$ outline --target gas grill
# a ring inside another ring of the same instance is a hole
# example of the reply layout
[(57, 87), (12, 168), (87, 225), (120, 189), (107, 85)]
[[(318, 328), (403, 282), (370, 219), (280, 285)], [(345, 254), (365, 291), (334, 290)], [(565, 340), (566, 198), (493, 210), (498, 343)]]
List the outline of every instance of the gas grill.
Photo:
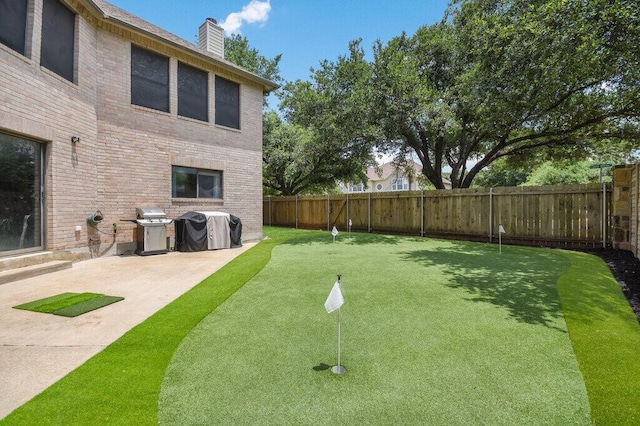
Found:
[(162, 209), (151, 207), (136, 208), (137, 216), (136, 223), (138, 224), (137, 231), (137, 247), (136, 254), (143, 255), (162, 254), (168, 252), (167, 243), (167, 231), (166, 226), (172, 222), (172, 219), (168, 219)]

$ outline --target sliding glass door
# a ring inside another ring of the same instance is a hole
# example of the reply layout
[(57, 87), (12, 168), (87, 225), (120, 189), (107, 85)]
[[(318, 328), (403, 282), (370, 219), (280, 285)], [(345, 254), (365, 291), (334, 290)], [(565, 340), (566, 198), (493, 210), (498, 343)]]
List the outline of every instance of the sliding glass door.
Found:
[(0, 256), (43, 249), (43, 211), (41, 199), (41, 195), (43, 188), (43, 144), (34, 141), (0, 132)]

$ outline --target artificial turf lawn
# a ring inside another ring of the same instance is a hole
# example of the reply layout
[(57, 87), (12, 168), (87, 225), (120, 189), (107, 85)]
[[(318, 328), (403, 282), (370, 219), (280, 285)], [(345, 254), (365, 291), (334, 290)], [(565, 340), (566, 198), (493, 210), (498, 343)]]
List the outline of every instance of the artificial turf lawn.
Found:
[[(574, 405), (559, 407), (559, 413), (543, 413), (530, 424), (553, 423), (552, 419), (572, 417), (569, 423), (626, 424), (637, 423), (639, 381), (632, 376), (640, 370), (639, 326), (629, 319), (632, 312), (606, 267), (590, 256), (577, 253), (507, 247), (500, 256), (493, 245), (439, 242), (435, 250), (428, 239), (420, 250), (409, 250), (393, 264), (383, 259), (405, 241), (399, 237), (352, 234), (349, 250), (361, 255), (342, 259), (343, 234), (335, 245), (320, 244), (320, 256), (314, 251), (301, 256), (319, 233), (265, 228), (272, 239), (262, 242), (137, 327), (56, 384), (8, 416), (4, 424), (158, 424), (158, 409), (163, 423), (170, 423), (179, 404), (188, 409), (177, 422), (188, 423), (220, 404), (214, 399), (224, 395), (239, 409), (232, 416), (262, 414), (258, 422), (266, 422), (268, 414), (279, 424), (295, 417), (298, 423), (328, 423), (334, 409), (341, 418), (371, 419), (370, 410), (379, 415), (370, 423), (387, 423), (391, 415), (401, 413), (393, 422), (424, 423), (419, 405), (425, 403), (450, 423), (455, 423), (459, 412), (476, 423), (512, 424), (510, 413), (526, 416), (527, 406), (539, 413), (546, 401), (557, 407), (552, 395), (559, 395), (563, 401), (574, 400)], [(337, 273), (342, 273), (346, 301), (343, 310), (343, 363), (349, 371), (343, 376), (333, 376), (324, 366), (335, 364), (335, 314), (326, 314), (322, 305)], [(282, 260), (279, 247), (267, 269), (224, 304), (225, 300), (268, 263), (272, 247), (292, 236), (303, 236)], [(231, 353), (237, 360), (237, 376), (211, 376), (218, 359), (225, 366)], [(205, 354), (199, 353), (197, 335), (210, 327), (217, 339)], [(421, 280), (404, 279), (404, 267), (420, 263), (426, 272)], [(389, 303), (397, 308), (391, 316), (379, 308), (372, 324), (367, 312), (370, 305)], [(234, 319), (257, 328), (250, 331), (232, 323), (225, 333), (214, 325)], [(286, 290), (276, 297), (268, 286), (270, 269), (280, 277), (273, 288)], [(204, 367), (195, 385), (179, 382), (197, 369)], [(611, 368), (609, 360), (623, 359), (613, 380), (606, 380)], [(568, 351), (563, 317), (567, 322), (575, 353)], [(583, 385), (574, 380), (576, 358), (584, 377)], [(190, 372), (183, 359), (188, 352), (194, 354), (194, 367)], [(160, 408), (158, 404), (161, 383), (174, 351), (176, 355), (164, 379)], [(242, 341), (232, 336), (237, 333), (252, 343), (243, 354)], [(371, 401), (346, 390), (375, 393)], [(591, 419), (585, 410), (584, 383), (591, 407)], [(364, 281), (385, 291), (372, 293), (362, 286)], [(299, 287), (297, 293), (289, 283), (313, 283), (313, 288)], [(182, 386), (184, 393), (174, 402), (166, 400)], [(451, 321), (434, 328), (434, 318), (447, 318)], [(301, 328), (297, 315), (313, 320)], [(419, 304), (427, 293), (431, 299), (428, 305)], [(325, 393), (307, 393), (312, 385)], [(400, 282), (400, 292), (386, 281)], [(330, 233), (320, 233), (325, 242), (331, 240)], [(629, 405), (623, 411), (616, 410), (620, 403)], [(452, 347), (434, 345), (447, 340)], [(542, 361), (530, 366), (532, 356)], [(360, 408), (350, 400), (354, 398), (363, 404)], [(554, 289), (558, 285), (562, 307)], [(568, 394), (571, 383), (577, 395)], [(318, 397), (329, 403), (321, 407)], [(312, 346), (300, 347), (300, 340)], [(391, 364), (399, 357), (403, 364)], [(232, 343), (225, 351), (220, 345)], [(430, 270), (440, 279), (431, 279)], [(214, 398), (202, 401), (203, 394)], [(373, 267), (374, 275), (364, 272)], [(503, 321), (502, 331), (495, 325)], [(557, 353), (557, 363), (550, 360)]]
[[(499, 256), (496, 246), (398, 237), (356, 235), (333, 244), (329, 233), (319, 239), (286, 242), (275, 248), (270, 262), (263, 270), (195, 328), (178, 349), (165, 376), (159, 404), (159, 421), (163, 424), (590, 424), (589, 407), (586, 390), (568, 337), (557, 294), (556, 281), (570, 264), (566, 258), (554, 251), (511, 247)], [(318, 367), (336, 363), (336, 314), (328, 315), (322, 306), (339, 272), (346, 304), (342, 308), (342, 362), (348, 371), (341, 377)]]
[(563, 310), (576, 356), (588, 391), (591, 408), (592, 422), (597, 425), (640, 425), (640, 326), (628, 303), (605, 264), (600, 258), (580, 253), (566, 253), (567, 257), (571, 260), (571, 265), (560, 278), (558, 287)]

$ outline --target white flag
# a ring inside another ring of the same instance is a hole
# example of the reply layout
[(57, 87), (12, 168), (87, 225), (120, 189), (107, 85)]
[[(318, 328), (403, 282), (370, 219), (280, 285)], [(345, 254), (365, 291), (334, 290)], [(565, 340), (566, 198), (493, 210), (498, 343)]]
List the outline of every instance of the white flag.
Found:
[(353, 226), (352, 225), (352, 221), (350, 218), (348, 223), (349, 227)]
[(506, 233), (506, 232), (502, 225), (499, 225), (499, 232), (500, 234), (505, 233)]
[(332, 234), (334, 237), (338, 235), (338, 231), (336, 227), (334, 226), (332, 230)]
[(337, 309), (341, 307), (344, 302), (340, 287), (340, 282), (336, 281), (332, 288), (330, 293), (326, 301), (324, 306), (328, 313), (330, 313)]

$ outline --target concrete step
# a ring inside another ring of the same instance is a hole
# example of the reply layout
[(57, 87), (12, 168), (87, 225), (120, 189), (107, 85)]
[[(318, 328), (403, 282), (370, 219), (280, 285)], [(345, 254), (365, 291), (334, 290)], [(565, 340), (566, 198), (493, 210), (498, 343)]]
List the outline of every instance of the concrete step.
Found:
[(72, 266), (72, 262), (65, 260), (55, 260), (28, 266), (16, 267), (16, 268), (0, 271), (0, 285), (49, 273), (73, 267)]

